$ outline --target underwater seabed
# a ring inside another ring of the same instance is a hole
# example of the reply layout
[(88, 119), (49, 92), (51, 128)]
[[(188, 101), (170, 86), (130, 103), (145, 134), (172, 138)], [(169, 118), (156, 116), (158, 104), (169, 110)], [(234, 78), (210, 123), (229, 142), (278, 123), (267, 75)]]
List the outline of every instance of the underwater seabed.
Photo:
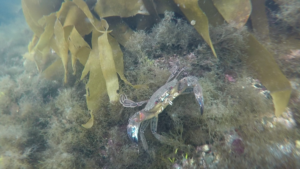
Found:
[[(275, 40), (265, 44), (266, 48), (273, 51), (278, 65), (291, 84), (292, 92), (288, 106), (281, 116), (275, 116), (272, 98), (269, 92), (246, 66), (240, 57), (246, 57), (244, 53), (246, 45), (245, 39), (249, 34), (246, 26), (238, 31), (229, 24), (224, 24), (210, 29), (210, 37), (219, 58), (214, 57), (210, 48), (190, 23), (172, 12), (166, 12), (159, 23), (149, 30), (135, 32), (122, 50), (124, 55), (124, 74), (128, 81), (143, 86), (135, 88), (120, 80), (119, 93), (125, 94), (134, 101), (148, 100), (158, 88), (166, 83), (172, 67), (186, 68), (179, 78), (190, 75), (198, 77), (204, 93), (204, 115), (200, 114), (199, 107), (193, 95), (181, 95), (159, 115), (158, 133), (186, 144), (189, 148), (162, 144), (152, 135), (150, 128), (146, 130), (145, 136), (149, 146), (149, 152), (145, 152), (140, 142), (138, 146), (129, 140), (126, 130), (128, 120), (134, 113), (143, 108), (123, 108), (119, 102), (111, 103), (108, 94), (103, 95), (99, 100), (99, 111), (93, 112), (94, 124), (90, 129), (82, 127), (90, 118), (86, 101), (86, 89), (87, 79), (80, 80), (80, 73), (69, 75), (67, 84), (63, 84), (64, 72), (53, 80), (48, 80), (37, 70), (36, 63), (22, 58), (33, 35), (23, 17), (17, 17), (7, 25), (0, 25), (0, 169), (71, 169), (75, 168), (82, 169), (103, 168), (107, 169), (126, 168), (171, 168), (175, 169), (224, 168), (300, 168), (300, 132), (299, 128), (300, 116), (300, 49), (290, 49), (289, 44), (279, 43), (291, 29), (287, 24), (299, 28), (300, 13), (287, 4), (285, 12), (277, 15), (278, 21), (270, 23), (270, 36), (278, 38), (277, 44)], [(83, 71), (83, 66), (77, 62), (77, 72)], [(69, 61), (67, 67), (70, 73), (73, 67)], [(52, 59), (58, 56), (51, 50)], [(299, 19), (296, 23), (292, 18)], [(257, 39), (262, 40), (254, 33)], [(279, 31), (281, 37), (277, 37)]]

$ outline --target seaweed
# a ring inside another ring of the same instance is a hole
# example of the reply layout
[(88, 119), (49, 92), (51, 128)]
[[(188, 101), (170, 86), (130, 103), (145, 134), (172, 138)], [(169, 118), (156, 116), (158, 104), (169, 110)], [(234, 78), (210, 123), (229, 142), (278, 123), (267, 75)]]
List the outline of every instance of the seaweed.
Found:
[(253, 28), (253, 29), (260, 39), (261, 39), (267, 42), (270, 42), (269, 31), (269, 26), (267, 16), (265, 2), (263, 1), (257, 0), (253, 0), (251, 1), (253, 8), (252, 7), (251, 20), (251, 24)]
[(27, 23), (31, 29), (35, 34), (35, 35), (39, 37), (44, 31), (42, 26), (38, 24), (39, 19), (46, 15), (50, 15), (49, 14), (58, 10), (60, 6), (63, 1), (62, 0), (46, 1), (34, 1), (22, 0), (22, 7), (25, 18)]
[[(115, 42), (114, 38), (107, 34), (111, 32), (111, 31), (105, 33), (105, 28), (108, 29), (108, 24), (103, 19), (101, 20), (96, 19), (90, 11), (89, 8), (85, 2), (81, 0), (75, 0), (62, 3), (60, 10), (56, 12), (54, 11), (49, 15), (40, 14), (44, 17), (38, 20), (38, 24), (33, 23), (32, 29), (35, 29), (35, 27), (42, 28), (43, 32), (39, 30), (32, 30), (37, 32), (29, 46), (29, 52), (23, 57), (35, 62), (38, 68), (46, 78), (52, 79), (56, 78), (61, 66), (64, 68), (64, 83), (68, 83), (68, 76), (69, 50), (72, 56), (71, 61), (74, 75), (76, 72), (76, 65), (77, 59), (85, 67), (82, 73), (82, 80), (90, 71), (89, 81), (86, 86), (87, 90), (87, 102), (88, 108), (91, 113), (97, 111), (95, 104), (99, 99), (101, 95), (107, 91), (110, 98), (111, 102), (116, 102), (118, 99), (117, 91), (119, 86), (117, 73), (120, 75), (121, 79), (130, 84), (126, 79), (123, 73), (123, 56), (120, 48), (117, 42)], [(49, 53), (50, 49), (54, 50), (61, 60), (61, 62), (58, 60), (52, 61), (49, 66), (42, 70), (42, 68), (49, 60)], [(29, 9), (26, 5), (27, 1), (23, 1), (24, 13), (27, 17), (30, 25), (32, 21), (36, 22), (35, 18), (30, 17)], [(92, 48), (84, 39), (83, 36), (90, 34), (93, 28)], [(119, 40), (124, 42), (124, 38), (129, 35), (121, 35), (121, 33), (115, 33)], [(100, 90), (92, 86), (97, 86), (102, 83)], [(121, 28), (122, 24), (118, 24), (118, 28)], [(113, 45), (112, 47), (109, 42), (108, 37)], [(101, 60), (93, 60), (98, 57)], [(98, 79), (95, 77), (101, 77)]]
[(272, 96), (275, 109), (275, 115), (280, 116), (284, 112), (289, 100), (291, 92), (291, 86), (287, 78), (283, 75), (278, 66), (272, 54), (267, 50), (255, 39), (253, 35), (250, 34), (247, 39), (247, 43), (248, 47), (246, 51), (248, 56), (245, 60), (247, 64), (251, 69), (251, 70), (255, 71), (256, 75), (268, 90), (270, 90)]
[(72, 57), (72, 65), (74, 75), (76, 72), (76, 61), (79, 60), (79, 62), (83, 65), (85, 65), (86, 62), (91, 49), (87, 42), (85, 41), (76, 29), (77, 28), (73, 28), (70, 34), (69, 39), (69, 49), (71, 53)]
[[(105, 93), (106, 87), (106, 83), (105, 83), (102, 71), (99, 60), (98, 53), (99, 53), (98, 48), (98, 42), (97, 40), (101, 33), (94, 30), (93, 32), (92, 43), (93, 47), (91, 51), (90, 52), (89, 57), (85, 65), (85, 67), (82, 73), (81, 79), (83, 79), (89, 72), (89, 77), (90, 77), (88, 82), (86, 85), (86, 95), (87, 105), (91, 115), (91, 119), (93, 119), (93, 110), (97, 111), (99, 108), (99, 100), (101, 95)], [(87, 123), (91, 124), (91, 121)]]
[(98, 44), (99, 56), (98, 54), (100, 66), (103, 73), (104, 78), (106, 83), (106, 86), (108, 93), (111, 102), (115, 102), (118, 101), (119, 98), (117, 92), (119, 88), (117, 73), (115, 64), (113, 56), (113, 52), (108, 40), (108, 36), (107, 31), (100, 36), (98, 38)]
[(212, 51), (214, 56), (217, 57), (217, 55), (215, 51), (212, 43), (210, 38), (209, 31), (209, 23), (207, 18), (205, 14), (198, 5), (198, 1), (196, 0), (174, 0), (179, 6), (181, 10), (197, 31), (200, 34), (210, 47)]
[(53, 49), (56, 50), (57, 53), (60, 58), (61, 58), (64, 69), (64, 83), (67, 83), (67, 78), (68, 72), (67, 65), (69, 56), (68, 55), (68, 45), (67, 41), (65, 37), (66, 36), (65, 33), (64, 29), (60, 21), (58, 20), (56, 20), (54, 27), (55, 42), (55, 46), (57, 46), (57, 47)]
[(212, 0), (215, 6), (226, 21), (228, 23), (233, 25), (238, 29), (239, 29), (245, 25), (248, 20), (249, 17), (252, 9), (250, 0), (235, 0), (225, 1), (227, 2), (220, 0)]
[[(25, 0), (24, 15), (29, 13), (29, 22), (42, 31), (34, 34), (28, 47), (27, 59), (23, 62), (19, 57), (20, 52), (10, 53), (5, 51), (14, 51), (20, 40), (23, 47), (30, 40), (27, 36), (15, 38), (14, 31), (7, 30), (7, 38), (14, 40), (1, 48), (1, 74), (6, 76), (0, 78), (0, 105), (1, 109), (0, 150), (0, 167), (5, 168), (204, 168), (299, 168), (299, 129), (294, 125), (299, 123), (299, 103), (298, 66), (292, 71), (295, 79), (286, 79), (276, 63), (280, 52), (291, 49), (289, 45), (282, 43), (274, 47), (274, 36), (288, 37), (290, 32), (278, 28), (268, 13), (265, 25), (272, 24), (269, 28), (270, 42), (262, 41), (254, 25), (254, 10), (250, 15), (251, 21), (246, 23), (246, 14), (249, 10), (235, 12), (245, 12), (243, 16), (236, 20), (236, 26), (221, 13), (232, 14), (234, 10), (223, 11), (213, 0), (200, 0), (195, 7), (205, 13), (209, 26), (209, 36), (218, 58), (214, 57), (211, 48), (192, 25), (197, 23), (187, 20), (175, 2), (171, 0), (143, 0), (152, 4), (154, 8), (145, 16), (137, 13), (134, 17), (113, 16), (104, 18), (93, 9), (97, 0), (79, 0), (60, 2), (34, 17), (30, 17), (31, 6), (43, 9), (43, 5), (59, 1)], [(147, 100), (164, 83), (170, 74), (169, 69), (176, 67), (186, 67), (181, 76), (197, 76), (203, 89), (205, 102), (205, 110), (202, 117), (192, 95), (179, 96), (172, 105), (162, 111), (158, 125), (158, 132), (178, 140), (190, 146), (189, 152), (177, 147), (160, 144), (150, 133), (149, 128), (145, 132), (151, 153), (151, 157), (139, 147), (131, 143), (126, 134), (126, 127), (129, 117), (140, 109), (124, 109), (117, 102), (119, 93), (124, 93), (135, 101)], [(57, 44), (62, 43), (67, 49), (68, 60), (64, 69), (63, 61), (66, 57), (66, 50)], [(67, 70), (76, 76), (67, 75), (67, 84), (61, 85)], [(16, 22), (15, 31), (24, 34), (20, 25)], [(242, 8), (249, 7), (249, 1), (234, 1), (247, 3), (247, 5), (236, 4)], [(287, 61), (284, 65), (279, 65), (284, 69), (292, 69)], [(268, 10), (256, 13), (258, 17), (262, 16)], [(137, 84), (143, 84), (143, 87), (131, 85), (128, 81)], [(104, 59), (103, 54), (107, 56), (107, 62), (99, 62)], [(274, 107), (277, 116), (283, 112), (281, 117), (274, 117)], [(152, 21), (143, 28), (144, 21)], [(284, 112), (287, 102), (292, 112), (288, 109)], [(87, 110), (91, 114), (90, 121), (86, 114)], [(295, 67), (299, 60), (292, 60)], [(274, 28), (280, 33), (274, 35)], [(267, 94), (269, 89), (273, 100)], [(159, 17), (160, 22), (152, 22)], [(143, 23), (139, 24), (139, 19), (144, 19)], [(293, 82), (291, 91), (289, 80)], [(289, 96), (292, 91), (292, 96), (289, 103)], [(111, 80), (114, 85), (108, 86)], [(62, 35), (57, 40), (56, 35)], [(35, 63), (40, 73), (35, 69)], [(166, 9), (174, 12), (165, 12)]]
[(123, 17), (130, 17), (135, 15), (139, 13), (146, 13), (146, 11), (142, 9), (145, 8), (143, 2), (144, 1), (136, 0), (130, 0), (124, 1), (112, 0), (108, 1), (104, 0), (98, 0), (95, 6), (95, 10), (101, 18), (102, 17), (118, 16)]
[[(274, 59), (273, 55), (253, 36), (249, 35), (246, 39), (247, 45), (247, 59), (241, 58), (249, 68), (250, 70), (254, 71), (256, 76), (267, 88), (269, 90), (274, 93), (274, 100), (275, 113), (277, 116), (281, 115), (284, 111), (286, 106), (289, 101), (290, 94), (291, 88), (289, 83), (285, 76), (282, 73)], [(262, 1), (258, 3), (254, 0), (252, 3), (254, 9), (259, 8), (254, 11), (254, 28), (259, 27), (256, 29), (263, 29), (261, 33), (267, 33), (263, 35), (268, 37), (268, 28), (266, 25), (265, 12), (258, 6), (262, 5)], [(230, 23), (233, 19), (236, 13), (232, 8), (226, 8), (225, 4), (214, 0), (214, 6), (218, 9), (225, 20)], [(241, 3), (237, 4), (244, 7), (246, 12), (240, 19), (235, 20), (234, 27), (239, 28), (246, 23), (247, 18), (251, 8), (249, 1), (238, 1)], [(257, 24), (258, 21), (263, 24)], [(262, 16), (264, 20), (260, 19)], [(252, 12), (250, 16), (252, 18)], [(280, 93), (275, 93), (281, 91)]]
[[(127, 84), (137, 89), (142, 86), (134, 86), (126, 80), (124, 75), (123, 56), (119, 43), (127, 49), (126, 43), (134, 33), (120, 17), (128, 17), (141, 14), (148, 15), (147, 7), (150, 11), (150, 16), (146, 16), (144, 21), (156, 20), (145, 25), (137, 24), (137, 28), (147, 28), (160, 20), (159, 15), (163, 10), (168, 9), (174, 10), (181, 14), (183, 13), (190, 23), (201, 36), (211, 49), (213, 56), (218, 57), (214, 47), (219, 41), (213, 42), (210, 35), (210, 23), (215, 26), (221, 25), (223, 19), (237, 29), (241, 29), (246, 23), (250, 15), (252, 22), (253, 30), (263, 34), (268, 37), (268, 28), (263, 3), (253, 0), (251, 5), (249, 0), (228, 1), (226, 2), (215, 0), (204, 3), (204, 1), (188, 0), (180, 1), (174, 0), (182, 12), (170, 1), (166, 2), (158, 1), (138, 1), (134, 0), (129, 2), (101, 1), (94, 2), (95, 6), (93, 10), (101, 19), (97, 19), (91, 11), (87, 3), (81, 0), (67, 1), (63, 2), (59, 1), (52, 2), (54, 7), (43, 11), (44, 5), (50, 5), (45, 2), (38, 4), (23, 0), (22, 3), (26, 20), (35, 34), (31, 42), (28, 47), (29, 52), (23, 56), (29, 60), (34, 61), (38, 69), (46, 78), (55, 79), (60, 72), (62, 66), (64, 71), (64, 83), (67, 84), (68, 80), (68, 76), (69, 50), (71, 54), (71, 63), (74, 75), (77, 71), (76, 65), (77, 59), (84, 67), (81, 77), (81, 81), (88, 75), (88, 81), (86, 85), (86, 99), (88, 109), (91, 115), (91, 119), (82, 126), (89, 128), (93, 126), (94, 115), (99, 109), (99, 102), (104, 94), (108, 94), (110, 102), (114, 103), (118, 101), (119, 97), (118, 91), (120, 86), (118, 76)], [(245, 39), (247, 47), (245, 51), (247, 56), (240, 56), (240, 59), (253, 71), (255, 75), (271, 93), (274, 102), (275, 112), (277, 116), (281, 115), (288, 103), (291, 91), (291, 88), (286, 77), (282, 74), (275, 61), (272, 54), (253, 36), (250, 33)], [(184, 50), (189, 45), (185, 42), (171, 42), (166, 43), (170, 48), (179, 44)], [(159, 42), (154, 44), (150, 44), (150, 48), (163, 50), (166, 46), (159, 46)], [(60, 59), (52, 59), (49, 53), (50, 49), (54, 50)], [(84, 37), (92, 32), (91, 46), (85, 41)], [(147, 53), (141, 53), (145, 62), (151, 63), (147, 58)], [(111, 24), (112, 31), (108, 30), (108, 24)], [(159, 51), (155, 57), (161, 57)], [(158, 4), (163, 4), (162, 6), (155, 8)], [(226, 63), (225, 58), (220, 59)], [(146, 48), (149, 48), (149, 44), (146, 44)], [(107, 18), (107, 22), (102, 18)], [(157, 32), (153, 32), (163, 37)], [(35, 9), (37, 6), (41, 9)], [(173, 22), (169, 20), (170, 25)], [(264, 20), (260, 19), (262, 16)]]
[(112, 30), (111, 34), (118, 42), (119, 43), (123, 46), (125, 46), (126, 42), (128, 41), (133, 34), (134, 33), (132, 29), (119, 17), (110, 17), (106, 19), (110, 27), (113, 31)]

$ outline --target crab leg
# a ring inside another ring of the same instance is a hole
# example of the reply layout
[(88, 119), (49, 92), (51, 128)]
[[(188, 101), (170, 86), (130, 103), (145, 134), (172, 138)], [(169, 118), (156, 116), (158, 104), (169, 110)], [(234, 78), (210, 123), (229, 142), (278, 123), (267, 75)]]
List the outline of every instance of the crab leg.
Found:
[(177, 66), (176, 66), (175, 70), (172, 71), (171, 74), (168, 79), (166, 83), (170, 82), (172, 79), (176, 79), (182, 72), (183, 70), (184, 72), (185, 68), (182, 68), (182, 69), (178, 71)]
[(143, 122), (140, 127), (140, 136), (144, 150), (147, 151), (148, 151), (148, 146), (144, 133), (150, 122), (150, 120), (147, 120)]
[(157, 133), (157, 127), (158, 119), (157, 117), (153, 117), (151, 120), (151, 121), (150, 125), (152, 134), (161, 142), (172, 146), (179, 146), (184, 147), (187, 146), (183, 144), (176, 140), (172, 139), (169, 138), (164, 136)]
[(197, 78), (193, 76), (189, 76), (180, 80), (178, 86), (178, 93), (180, 94), (184, 94), (191, 93), (193, 92), (197, 101), (200, 106), (200, 110), (201, 114), (203, 114), (204, 108), (204, 101), (203, 96), (202, 89), (198, 81), (198, 78)]
[(128, 107), (133, 108), (138, 106), (142, 106), (143, 104), (148, 102), (148, 100), (143, 101), (139, 102), (135, 102), (129, 99), (128, 99), (126, 95), (120, 95), (120, 97), (119, 101), (123, 106), (124, 107)]

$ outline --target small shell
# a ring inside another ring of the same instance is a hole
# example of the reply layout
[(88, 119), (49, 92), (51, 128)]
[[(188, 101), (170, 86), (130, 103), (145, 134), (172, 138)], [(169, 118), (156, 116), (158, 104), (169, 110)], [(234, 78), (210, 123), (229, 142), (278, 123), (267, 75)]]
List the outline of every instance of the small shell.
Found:
[(202, 146), (202, 151), (204, 152), (208, 152), (210, 149), (208, 145), (207, 144)]
[(196, 22), (197, 21), (193, 20), (189, 23), (194, 26), (196, 23)]

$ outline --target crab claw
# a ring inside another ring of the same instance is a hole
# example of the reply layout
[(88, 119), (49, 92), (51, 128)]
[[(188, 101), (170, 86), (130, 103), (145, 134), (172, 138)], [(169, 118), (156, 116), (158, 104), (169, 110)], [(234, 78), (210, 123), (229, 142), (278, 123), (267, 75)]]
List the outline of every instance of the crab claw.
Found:
[(131, 141), (136, 142), (134, 143), (138, 143), (138, 135), (141, 122), (143, 122), (145, 118), (145, 113), (144, 113), (140, 111), (138, 112), (136, 112), (129, 120), (129, 124), (127, 126), (127, 133)]
[(184, 78), (179, 81), (179, 89), (181, 92), (181, 94), (190, 93), (191, 93), (191, 90), (189, 89), (193, 88), (193, 90), (192, 90), (198, 103), (200, 106), (200, 111), (201, 115), (203, 114), (204, 110), (204, 101), (203, 97), (202, 88), (198, 81), (198, 78), (193, 76), (189, 76)]
[(193, 89), (195, 97), (197, 101), (200, 106), (200, 110), (201, 114), (202, 115), (204, 111), (204, 101), (203, 96), (202, 89), (199, 83), (197, 81), (196, 84), (195, 84)]
[(198, 99), (196, 96), (196, 99), (200, 106), (200, 111), (202, 116), (203, 115), (204, 109), (204, 104), (203, 97), (199, 97)]
[(138, 136), (139, 126), (128, 124), (127, 129), (127, 133), (131, 141), (136, 142), (134, 143), (138, 143)]

